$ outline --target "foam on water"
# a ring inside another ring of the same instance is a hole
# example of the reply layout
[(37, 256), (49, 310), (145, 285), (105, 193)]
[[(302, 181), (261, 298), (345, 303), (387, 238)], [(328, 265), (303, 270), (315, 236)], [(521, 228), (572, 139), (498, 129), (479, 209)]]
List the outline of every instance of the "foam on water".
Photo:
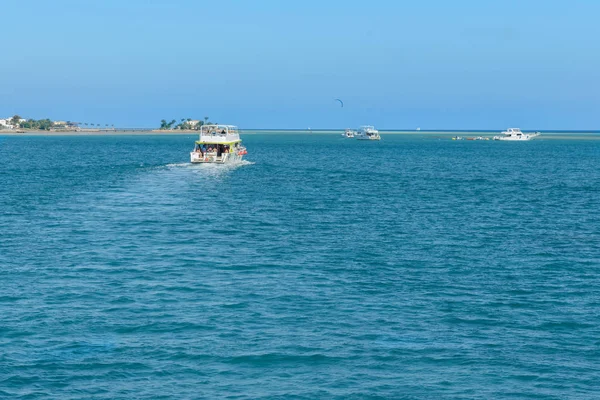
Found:
[(241, 161), (232, 163), (221, 164), (213, 163), (189, 163), (191, 162), (183, 163), (173, 163), (165, 165), (168, 168), (183, 168), (204, 169), (208, 170), (215, 169), (222, 169), (229, 170), (237, 168), (241, 166), (253, 165), (256, 163), (246, 160)]
[(209, 163), (202, 164), (186, 163), (175, 163), (167, 164), (164, 168), (173, 173), (177, 173), (192, 174), (196, 177), (211, 179), (218, 179), (227, 176), (240, 167), (254, 165), (254, 162), (243, 160), (239, 162), (223, 164)]

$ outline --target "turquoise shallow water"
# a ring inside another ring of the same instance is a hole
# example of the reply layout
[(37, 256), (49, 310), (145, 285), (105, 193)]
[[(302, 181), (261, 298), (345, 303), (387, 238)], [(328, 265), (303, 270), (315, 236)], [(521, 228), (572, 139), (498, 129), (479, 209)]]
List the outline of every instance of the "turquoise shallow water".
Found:
[(248, 163), (237, 168), (188, 165), (192, 137), (0, 137), (0, 398), (487, 398), (596, 398), (600, 390), (600, 140), (539, 140), (523, 143), (461, 142), (416, 136), (385, 136), (380, 143), (354, 141), (331, 135), (247, 135)]

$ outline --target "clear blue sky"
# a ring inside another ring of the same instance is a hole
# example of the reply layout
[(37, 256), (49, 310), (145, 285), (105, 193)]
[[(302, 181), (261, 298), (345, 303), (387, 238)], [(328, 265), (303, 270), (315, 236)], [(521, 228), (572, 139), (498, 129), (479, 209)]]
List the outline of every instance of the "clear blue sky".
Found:
[[(513, 0), (493, 1), (471, 0), (369, 0), (238, 1), (164, 0), (2, 0), (1, 5), (0, 40), (0, 117), (19, 113), (24, 117), (62, 119), (122, 126), (158, 126), (160, 119), (210, 117), (213, 121), (236, 124), (248, 128), (342, 128), (372, 123), (381, 129), (402, 128), (496, 129), (515, 125), (525, 129), (600, 129), (600, 0)], [(334, 99), (343, 98), (346, 107), (340, 108)]]

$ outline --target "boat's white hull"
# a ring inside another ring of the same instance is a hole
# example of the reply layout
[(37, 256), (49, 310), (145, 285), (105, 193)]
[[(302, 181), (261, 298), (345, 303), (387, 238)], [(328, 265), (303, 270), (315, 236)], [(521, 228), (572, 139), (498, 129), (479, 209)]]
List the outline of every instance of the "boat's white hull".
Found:
[(377, 141), (381, 139), (380, 136), (357, 136), (357, 139), (360, 140), (373, 140)]
[(496, 136), (493, 138), (494, 140), (505, 141), (528, 141), (534, 138), (539, 136), (539, 134), (530, 134), (532, 135), (526, 134), (528, 135), (521, 135), (520, 137), (502, 136)]
[(233, 153), (226, 153), (221, 155), (219, 158), (216, 153), (205, 153), (204, 156), (200, 153), (196, 152), (191, 152), (190, 157), (191, 163), (196, 163), (201, 164), (205, 163), (222, 164), (238, 163), (242, 161), (243, 154)]

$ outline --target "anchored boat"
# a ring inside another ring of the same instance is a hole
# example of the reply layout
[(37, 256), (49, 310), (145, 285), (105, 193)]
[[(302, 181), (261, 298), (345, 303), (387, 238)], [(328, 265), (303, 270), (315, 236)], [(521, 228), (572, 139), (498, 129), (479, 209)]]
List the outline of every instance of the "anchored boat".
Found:
[(378, 131), (372, 126), (361, 126), (359, 129), (358, 133), (356, 134), (356, 138), (360, 140), (379, 140), (381, 139)]
[(494, 140), (515, 141), (523, 141), (530, 140), (538, 136), (540, 136), (540, 132), (530, 133), (524, 133), (518, 128), (510, 128), (505, 131), (501, 132), (503, 136), (494, 136), (493, 138)]
[(346, 138), (354, 138), (357, 132), (351, 129), (346, 129), (342, 136)]
[(247, 150), (242, 144), (240, 137), (238, 127), (231, 125), (218, 125), (203, 125), (200, 130), (199, 139), (195, 143), (194, 149), (190, 154), (191, 163), (215, 163), (220, 164), (233, 163), (242, 161), (243, 156), (247, 154)]

